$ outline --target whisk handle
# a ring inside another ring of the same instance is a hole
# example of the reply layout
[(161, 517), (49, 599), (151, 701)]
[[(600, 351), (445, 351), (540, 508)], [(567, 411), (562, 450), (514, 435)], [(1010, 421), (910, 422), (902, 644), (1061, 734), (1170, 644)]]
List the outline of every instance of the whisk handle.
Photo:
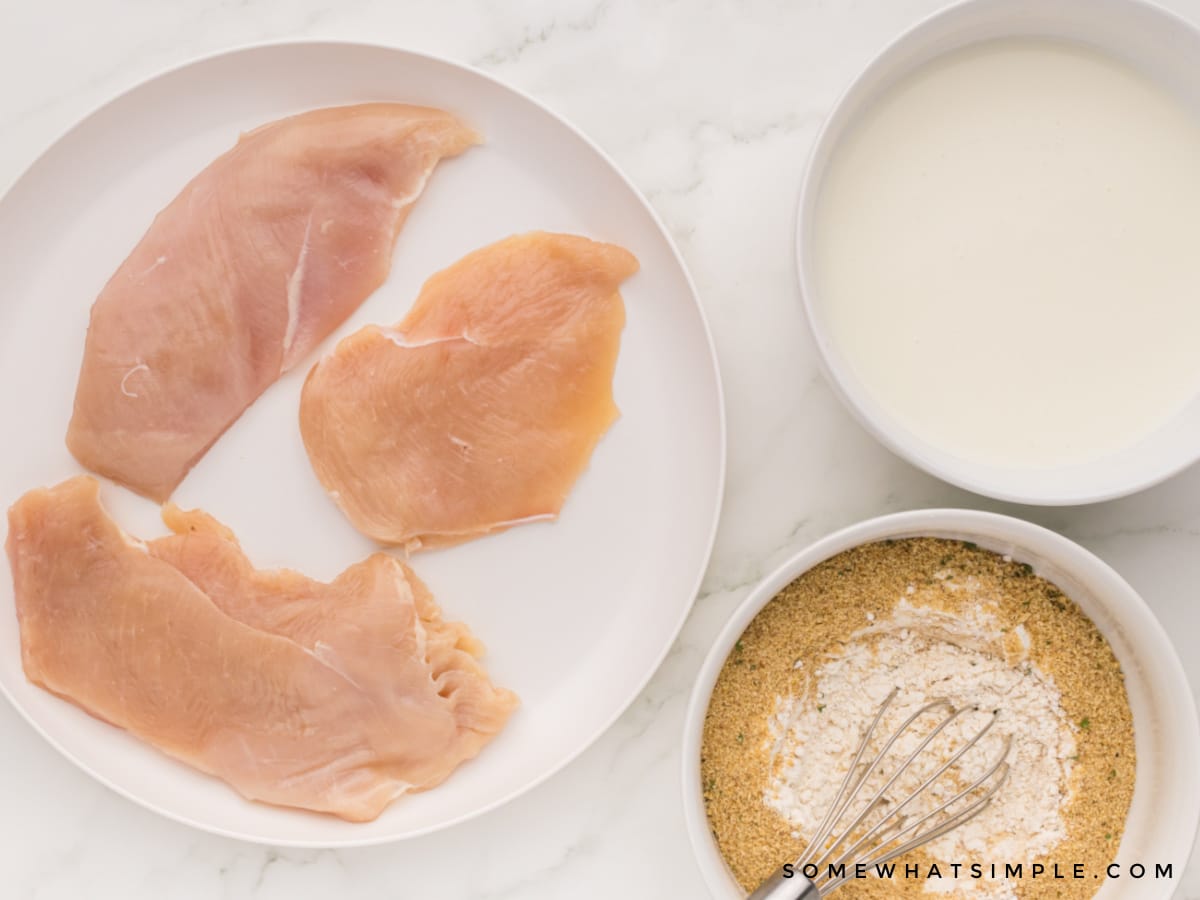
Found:
[(821, 894), (815, 885), (797, 870), (790, 878), (786, 876), (783, 868), (780, 868), (751, 895), (747, 900), (819, 900)]

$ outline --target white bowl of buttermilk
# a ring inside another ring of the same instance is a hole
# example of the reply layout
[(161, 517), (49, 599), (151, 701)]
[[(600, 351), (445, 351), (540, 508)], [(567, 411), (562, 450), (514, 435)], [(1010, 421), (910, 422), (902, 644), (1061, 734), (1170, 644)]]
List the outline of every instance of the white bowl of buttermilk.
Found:
[(803, 178), (797, 225), (797, 261), (804, 306), (828, 379), (862, 424), (893, 451), (949, 482), (998, 499), (1037, 504), (1080, 504), (1124, 495), (1162, 480), (1200, 459), (1200, 253), (1194, 252), (1200, 208), (1200, 30), (1141, 0), (970, 0), (933, 15), (882, 51), (841, 97), (820, 132)]
[[(794, 556), (761, 582), (730, 619), (703, 663), (687, 709), (683, 748), (683, 798), (687, 830), (705, 881), (716, 900), (741, 900), (779, 867), (800, 857), (844, 778), (868, 721), (893, 690), (897, 697), (879, 732), (890, 732), (906, 714), (939, 699), (967, 712), (922, 755), (919, 766), (937, 767), (979, 726), (970, 717), (995, 719), (985, 739), (946, 776), (969, 778), (1001, 749), (1009, 774), (991, 803), (969, 823), (896, 860), (895, 867), (854, 872), (836, 895), (851, 900), (936, 897), (1085, 900), (1168, 900), (1186, 867), (1200, 819), (1200, 727), (1183, 669), (1165, 632), (1140, 597), (1114, 570), (1081, 546), (1049, 530), (1011, 517), (968, 510), (923, 510), (878, 517), (832, 534)], [(918, 768), (887, 790), (881, 809), (898, 803), (926, 773)], [(915, 820), (931, 801), (923, 794), (906, 813)]]

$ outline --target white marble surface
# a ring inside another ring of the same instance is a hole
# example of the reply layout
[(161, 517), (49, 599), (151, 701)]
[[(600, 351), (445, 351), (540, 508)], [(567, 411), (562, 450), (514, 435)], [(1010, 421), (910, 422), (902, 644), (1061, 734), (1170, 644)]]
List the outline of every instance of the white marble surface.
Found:
[[(754, 580), (790, 552), (839, 526), (883, 512), (933, 505), (979, 506), (1016, 513), (1064, 532), (1102, 555), (1139, 589), (1177, 641), (1194, 688), (1200, 688), (1200, 602), (1200, 468), (1135, 498), (1088, 508), (1040, 510), (994, 504), (938, 483), (888, 454), (851, 421), (822, 382), (801, 323), (791, 266), (792, 221), (800, 168), (818, 123), (848, 79), (887, 39), (941, 4), (933, 0), (509, 0), (55, 0), (0, 0), (0, 186), (7, 185), (62, 130), (101, 100), (165, 67), (204, 53), (264, 39), (300, 35), (369, 39), (429, 51), (479, 66), (534, 94), (583, 128), (616, 158), (662, 213), (692, 268), (717, 341), (728, 396), (730, 466), (725, 516), (704, 590), (674, 652), (630, 711), (583, 757), (541, 787), (505, 808), (445, 833), (393, 846), (341, 852), (275, 851), (204, 835), (151, 814), (99, 787), (49, 749), (6, 705), (0, 705), (0, 885), (5, 898), (340, 898), (462, 900), (704, 897), (705, 891), (687, 845), (679, 800), (679, 739), (686, 696), (704, 651)], [(1194, 856), (1178, 898), (1200, 900), (1200, 861)], [(1200, 21), (1200, 0), (1173, 0), (1164, 4)]]

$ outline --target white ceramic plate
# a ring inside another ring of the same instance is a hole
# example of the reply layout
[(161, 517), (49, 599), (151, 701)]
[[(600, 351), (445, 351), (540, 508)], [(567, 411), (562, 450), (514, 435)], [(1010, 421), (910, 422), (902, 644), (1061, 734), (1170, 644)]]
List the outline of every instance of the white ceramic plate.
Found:
[[(196, 172), (234, 143), (240, 131), (307, 108), (369, 100), (392, 100), (439, 106), (460, 115), (487, 136), (487, 144), (439, 167), (399, 238), (392, 276), (321, 349), (370, 322), (392, 323), (403, 316), (425, 278), (467, 252), (511, 233), (534, 229), (562, 230), (620, 243), (637, 254), (643, 269), (624, 287), (628, 318), (614, 387), (623, 415), (603, 440), (556, 523), (540, 523), (414, 559), (449, 617), (465, 619), (489, 647), (486, 663), (497, 682), (518, 692), (524, 703), (500, 738), (436, 790), (399, 800), (374, 823), (354, 825), (327, 817), (249, 803), (219, 781), (202, 775), (25, 682), (9, 578), (0, 587), (0, 684), (19, 711), (66, 756), (110, 787), (164, 815), (217, 833), (280, 845), (339, 846), (382, 842), (437, 830), (497, 806), (543, 780), (581, 752), (627, 707), (662, 660), (689, 610), (710, 551), (723, 488), (724, 430), (721, 392), (711, 340), (688, 275), (664, 228), (638, 193), (596, 146), (536, 102), (471, 69), (393, 48), (342, 43), (287, 43), (233, 51), (170, 71), (118, 97), (72, 129), (43, 155), (0, 202), (0, 281), (6, 290), (0, 316), (0, 417), (7, 437), (0, 449), (0, 502), (7, 506), (28, 488), (58, 482), (80, 470), (63, 445), (91, 302), (156, 214)], [(234, 528), (257, 566), (290, 566), (325, 579), (376, 549), (350, 526), (320, 489), (304, 455), (296, 423), (299, 388), (316, 354), (264, 394), (204, 458), (172, 498), (184, 507), (201, 506)], [(143, 538), (163, 533), (155, 505), (107, 484), (102, 497), (122, 526)]]

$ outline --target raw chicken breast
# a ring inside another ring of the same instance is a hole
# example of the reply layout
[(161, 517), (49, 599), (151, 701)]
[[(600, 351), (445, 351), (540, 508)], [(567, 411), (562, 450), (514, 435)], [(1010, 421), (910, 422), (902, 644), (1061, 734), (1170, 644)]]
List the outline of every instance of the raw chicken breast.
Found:
[(163, 211), (101, 292), (94, 305), (66, 444), (83, 465), (162, 502), (209, 447), (271, 383), (304, 357), (386, 279), (397, 234), (439, 159), (459, 154), (478, 141), (477, 134), (445, 111), (395, 104), (377, 103), (312, 111), (272, 123), (245, 134), (233, 148), (197, 175)]
[(358, 685), (368, 687), (386, 708), (406, 709), (410, 719), (404, 723), (405, 736), (416, 742), (408, 753), (398, 741), (391, 750), (398, 755), (391, 765), (416, 789), (430, 788), (445, 779), (461, 759), (472, 758), (503, 727), (516, 702), (515, 694), (494, 688), (479, 660), (485, 649), (463, 623), (445, 621), (429, 590), (406, 565), (380, 552), (344, 572), (329, 586), (290, 570), (254, 570), (230, 531), (204, 512), (167, 506), (163, 519), (175, 534), (149, 543), (150, 554), (174, 566), (230, 617), (259, 630), (289, 638)]
[(636, 258), (623, 248), (571, 235), (532, 233), (511, 237), (473, 253), (428, 280), (409, 315), (396, 328), (367, 327), (345, 339), (309, 373), (301, 398), (301, 431), (318, 478), (358, 530), (382, 542), (416, 548), (453, 543), (531, 520), (555, 517), (599, 440), (617, 416), (611, 386), (625, 314), (618, 286), (638, 269)]
[(401, 563), (377, 553), (326, 585), (290, 571), (254, 571), (229, 531), (204, 514), (168, 510), (165, 517), (177, 533), (145, 544), (126, 536), (100, 508), (96, 481), (82, 475), (50, 489), (31, 490), (10, 509), (7, 547), (13, 574), (24, 670), (31, 681), (205, 772), (221, 777), (249, 799), (330, 813), (355, 822), (374, 819), (397, 795), (434, 786), (482, 748), (503, 726), (516, 701), (512, 693), (494, 688), (475, 657), (482, 649), (463, 625), (444, 622), (426, 588)]

